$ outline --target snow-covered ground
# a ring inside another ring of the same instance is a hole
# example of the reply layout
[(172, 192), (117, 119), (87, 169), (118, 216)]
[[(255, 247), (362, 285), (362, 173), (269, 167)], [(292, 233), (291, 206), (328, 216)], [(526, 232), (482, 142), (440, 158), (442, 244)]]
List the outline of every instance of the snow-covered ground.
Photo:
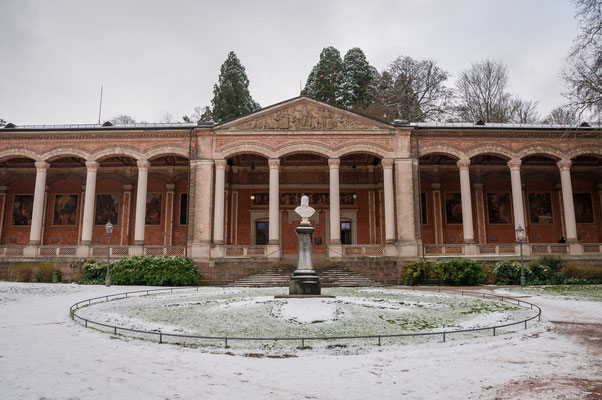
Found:
[[(260, 354), (239, 352), (235, 355), (212, 353), (205, 350), (118, 337), (81, 326), (70, 319), (68, 313), (70, 305), (85, 298), (137, 289), (121, 287), (4, 283), (0, 284), (0, 399), (330, 399), (440, 399), (493, 398), (510, 399), (593, 399), (602, 397), (602, 302), (538, 294), (529, 299), (543, 308), (542, 323), (495, 337), (484, 335), (441, 342), (437, 340), (379, 347), (371, 346), (353, 355), (299, 351), (276, 358), (265, 357)], [(279, 310), (286, 317), (307, 315), (304, 311), (294, 307)]]

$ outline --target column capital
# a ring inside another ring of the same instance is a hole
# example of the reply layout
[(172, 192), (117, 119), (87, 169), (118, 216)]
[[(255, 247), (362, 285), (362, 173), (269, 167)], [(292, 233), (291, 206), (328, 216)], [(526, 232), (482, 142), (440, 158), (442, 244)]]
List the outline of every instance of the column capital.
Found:
[(95, 172), (97, 171), (99, 167), (99, 163), (95, 161), (86, 161), (85, 166), (86, 164), (87, 171)]
[(484, 184), (482, 183), (474, 183), (473, 182), (472, 187), (475, 191), (483, 191)]
[(280, 165), (280, 159), (278, 158), (274, 159), (268, 159), (268, 165), (270, 169), (278, 169)]
[(507, 162), (507, 164), (508, 166), (511, 171), (516, 170), (520, 171), (521, 166), (522, 162), (520, 159), (512, 159)]
[(166, 190), (169, 192), (173, 192), (175, 188), (175, 184), (171, 183), (167, 183), (169, 184), (166, 184)]
[(456, 163), (459, 169), (462, 170), (466, 170), (469, 168), (470, 164), (470, 160), (468, 159), (461, 159), (456, 162)]
[(150, 166), (150, 162), (146, 160), (141, 160), (136, 162), (139, 170), (142, 171), (148, 171), (148, 170)]
[(572, 161), (570, 160), (561, 160), (557, 162), (557, 165), (561, 172), (562, 171), (570, 171), (571, 165), (572, 165)]
[(219, 160), (214, 160), (214, 162), (216, 170), (225, 170), (225, 169), (227, 165), (227, 161), (225, 159), (221, 159)]
[(340, 159), (338, 158), (329, 158), (328, 160), (328, 164), (330, 169), (337, 168), (341, 167), (340, 166)]
[(384, 158), (381, 160), (381, 164), (383, 168), (392, 168), (394, 164), (395, 160), (393, 159), (388, 158)]
[(434, 191), (440, 191), (441, 187), (441, 183), (431, 183), (431, 189)]
[(46, 162), (42, 161), (37, 161), (39, 162), (35, 162), (35, 165), (36, 171), (40, 172), (45, 171), (49, 168), (50, 164)]

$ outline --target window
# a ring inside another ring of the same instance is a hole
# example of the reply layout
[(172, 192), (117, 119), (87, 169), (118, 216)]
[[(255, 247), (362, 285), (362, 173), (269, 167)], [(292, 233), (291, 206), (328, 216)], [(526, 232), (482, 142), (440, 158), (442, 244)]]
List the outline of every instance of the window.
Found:
[(353, 244), (353, 239), (351, 225), (351, 221), (341, 221), (341, 236), (340, 234), (341, 240), (341, 244), (345, 245), (349, 244)]
[(186, 225), (187, 223), (188, 198), (188, 194), (186, 193), (181, 193), (180, 200), (180, 207), (179, 224), (182, 225)]
[(256, 221), (255, 224), (256, 231), (255, 240), (255, 244), (258, 245), (266, 245), (268, 244), (269, 234), (269, 222), (265, 221)]

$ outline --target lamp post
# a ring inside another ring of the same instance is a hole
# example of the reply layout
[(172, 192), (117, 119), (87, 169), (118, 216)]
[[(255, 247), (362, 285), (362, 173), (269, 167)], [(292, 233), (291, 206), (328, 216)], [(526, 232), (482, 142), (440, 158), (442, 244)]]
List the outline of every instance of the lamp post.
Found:
[(105, 229), (107, 233), (108, 237), (107, 258), (106, 273), (105, 282), (105, 286), (109, 287), (110, 285), (110, 240), (113, 227), (110, 220), (109, 220), (105, 226)]
[(521, 287), (524, 287), (526, 283), (526, 279), (524, 273), (523, 255), (523, 251), (522, 246), (525, 239), (525, 232), (523, 228), (519, 225), (516, 229), (515, 231), (516, 235), (516, 238), (519, 243), (520, 247), (520, 256), (521, 270), (521, 274), (520, 281)]

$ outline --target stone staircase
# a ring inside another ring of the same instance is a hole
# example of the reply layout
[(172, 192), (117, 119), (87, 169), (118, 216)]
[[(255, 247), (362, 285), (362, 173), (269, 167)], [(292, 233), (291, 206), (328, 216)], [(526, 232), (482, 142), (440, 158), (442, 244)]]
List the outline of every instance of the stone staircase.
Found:
[[(231, 287), (288, 287), (290, 280), (295, 268), (291, 266), (281, 266), (270, 268), (263, 272), (251, 275), (237, 280), (228, 284)], [(353, 287), (380, 286), (381, 284), (363, 276), (363, 275), (353, 272), (341, 267), (333, 267), (326, 269), (315, 268), (318, 273), (322, 287)]]

